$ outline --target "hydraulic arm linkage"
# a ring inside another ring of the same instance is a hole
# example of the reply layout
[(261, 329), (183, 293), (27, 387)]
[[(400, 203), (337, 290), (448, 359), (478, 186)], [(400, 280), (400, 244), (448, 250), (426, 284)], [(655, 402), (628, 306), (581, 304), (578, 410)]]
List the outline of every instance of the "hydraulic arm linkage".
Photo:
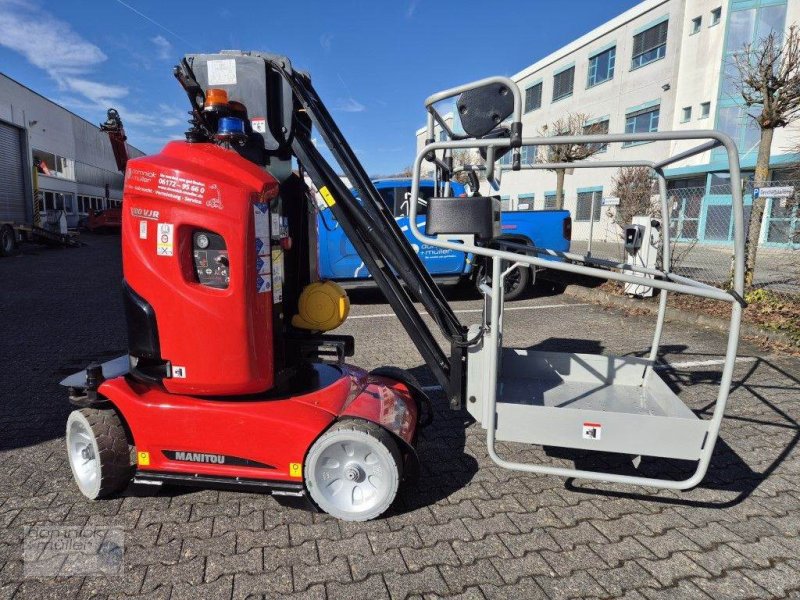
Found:
[[(320, 190), (326, 189), (331, 198), (330, 207), (414, 343), (439, 382), (446, 391), (452, 408), (460, 407), (464, 391), (464, 364), (468, 342), (466, 329), (461, 323), (410, 245), (322, 101), (305, 75), (274, 65), (288, 82), (311, 122), (317, 129), (336, 160), (360, 195), (362, 202), (355, 198), (313, 144), (309, 127), (301, 122), (295, 129), (292, 150)], [(450, 345), (451, 355), (447, 358), (414, 304), (418, 300), (436, 323)]]

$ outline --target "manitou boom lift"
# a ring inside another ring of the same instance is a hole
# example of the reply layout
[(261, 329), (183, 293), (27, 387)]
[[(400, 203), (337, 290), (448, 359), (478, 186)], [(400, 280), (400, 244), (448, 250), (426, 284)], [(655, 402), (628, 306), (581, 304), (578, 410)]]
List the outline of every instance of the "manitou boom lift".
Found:
[[(522, 137), (520, 89), (510, 78), (494, 77), (436, 94), (428, 99), (428, 141), (415, 160), (410, 222), (416, 236), (432, 245), (465, 250), (492, 261), (491, 278), (478, 283), (486, 301), (481, 323), (463, 326), (411, 247), (309, 81), (283, 56), (254, 52), (186, 55), (174, 72), (191, 102), (191, 125), (184, 142), (170, 142), (161, 153), (128, 162), (122, 230), (125, 309), (128, 328), (128, 355), (87, 369), (64, 380), (76, 409), (67, 422), (67, 450), (79, 490), (92, 500), (122, 490), (130, 481), (262, 489), (279, 496), (308, 496), (318, 508), (345, 520), (366, 520), (382, 514), (392, 503), (401, 480), (417, 471), (416, 435), (431, 402), (412, 376), (391, 366), (368, 373), (344, 363), (353, 354), (354, 338), (327, 334), (345, 320), (350, 306), (345, 293), (332, 282), (316, 281), (315, 202), (302, 180), (306, 172), (354, 246), (455, 410), (463, 404), (487, 430), (488, 453), (504, 468), (679, 489), (695, 486), (705, 474), (727, 399), (741, 313), (741, 196), (734, 197), (737, 260), (734, 292), (724, 292), (670, 273), (668, 236), (664, 236), (664, 269), (659, 271), (499, 241), (499, 201), (490, 197), (448, 198), (455, 149), (478, 148), (484, 164), (469, 167), (497, 186), (496, 158), (512, 151), (512, 168), (560, 168), (564, 165), (520, 165), (520, 147), (552, 141)], [(650, 359), (533, 352), (502, 347), (503, 278), (517, 265), (544, 266), (629, 282), (642, 275), (663, 294)], [(732, 301), (732, 328), (717, 406), (709, 421), (697, 419), (654, 372), (668, 290)], [(687, 480), (676, 481), (507, 462), (496, 454), (495, 439), (698, 461), (696, 472)], [(720, 144), (728, 150), (732, 183), (739, 181), (738, 156), (730, 138), (715, 132), (682, 132), (674, 138), (712, 140), (664, 162), (630, 161), (654, 168), (666, 203), (663, 166)], [(416, 223), (421, 163), (434, 162), (441, 197), (429, 199), (424, 234)], [(665, 134), (564, 137), (566, 143), (587, 143), (669, 139)], [(359, 195), (352, 194), (313, 143), (313, 126)], [(463, 132), (449, 128), (435, 108), (437, 101), (456, 100)], [(444, 352), (414, 303), (419, 301), (448, 345)], [(449, 139), (433, 141), (437, 123)], [(569, 166), (621, 166), (609, 161)], [(539, 254), (554, 255), (561, 261), (544, 260)]]

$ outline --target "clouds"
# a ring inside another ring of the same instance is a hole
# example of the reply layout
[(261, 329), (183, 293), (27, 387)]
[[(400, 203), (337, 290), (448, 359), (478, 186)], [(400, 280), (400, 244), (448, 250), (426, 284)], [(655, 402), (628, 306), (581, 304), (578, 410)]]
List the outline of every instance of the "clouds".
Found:
[(58, 81), (62, 81), (70, 76), (83, 73), (105, 61), (107, 57), (100, 48), (84, 39), (72, 29), (68, 23), (56, 19), (35, 6), (15, 0), (0, 0), (0, 44), (23, 55), (30, 63), (46, 71)]
[(406, 18), (410, 20), (413, 16), (415, 12), (419, 2), (419, 0), (410, 0), (406, 12)]
[(319, 41), (322, 48), (325, 52), (330, 52), (332, 47), (332, 41), (335, 36), (331, 33), (323, 33), (320, 37)]
[(157, 35), (150, 40), (154, 45), (159, 59), (164, 60), (168, 60), (172, 58), (173, 52), (172, 44), (167, 39), (161, 35)]
[(336, 101), (334, 105), (334, 111), (354, 113), (363, 112), (367, 109), (366, 107), (352, 97), (341, 98)]
[[(124, 106), (131, 90), (126, 86), (97, 80), (96, 70), (109, 58), (99, 47), (76, 32), (70, 24), (51, 15), (37, 4), (18, 0), (0, 0), (0, 45), (20, 54), (30, 63), (46, 72), (55, 82), (60, 93), (55, 101), (69, 108), (91, 114), (93, 118), (101, 118), (111, 105), (118, 109), (129, 132), (139, 129), (140, 135), (131, 135), (132, 143), (153, 142), (156, 138), (162, 142), (174, 135), (174, 128), (182, 125), (184, 109), (163, 104), (140, 110)], [(172, 45), (165, 37), (158, 35), (150, 39), (156, 56), (163, 61), (171, 57)]]

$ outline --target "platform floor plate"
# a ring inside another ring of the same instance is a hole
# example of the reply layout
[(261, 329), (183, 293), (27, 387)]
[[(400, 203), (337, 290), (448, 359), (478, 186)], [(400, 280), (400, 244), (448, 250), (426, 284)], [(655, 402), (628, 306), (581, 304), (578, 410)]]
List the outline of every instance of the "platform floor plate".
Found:
[(497, 439), (561, 447), (693, 460), (698, 459), (707, 434), (707, 422), (700, 419), (687, 407), (655, 372), (642, 379), (649, 361), (636, 358), (504, 349), (497, 405)]

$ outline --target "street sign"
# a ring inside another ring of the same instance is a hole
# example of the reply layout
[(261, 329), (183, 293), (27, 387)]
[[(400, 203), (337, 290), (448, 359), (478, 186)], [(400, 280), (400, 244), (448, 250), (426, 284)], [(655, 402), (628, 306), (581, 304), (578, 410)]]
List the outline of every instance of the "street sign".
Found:
[(778, 187), (771, 187), (755, 188), (753, 194), (753, 198), (790, 198), (794, 196), (795, 192), (795, 188), (792, 186), (782, 186)]
[(604, 206), (618, 206), (620, 203), (620, 198), (616, 197), (605, 197), (607, 198), (602, 198), (601, 205)]

